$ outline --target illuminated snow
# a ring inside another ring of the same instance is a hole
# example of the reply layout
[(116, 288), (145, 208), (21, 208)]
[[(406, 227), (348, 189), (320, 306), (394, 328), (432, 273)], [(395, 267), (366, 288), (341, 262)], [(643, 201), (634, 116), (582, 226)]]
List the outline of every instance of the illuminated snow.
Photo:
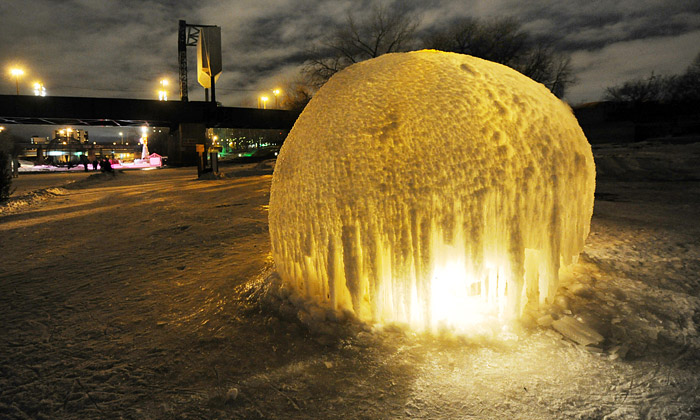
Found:
[(595, 170), (590, 147), (569, 107), (539, 84), (504, 66), (469, 56), (433, 51), (423, 51), (385, 55), (347, 68), (330, 79), (314, 97), (299, 118), (281, 150), (273, 176), (269, 220), (274, 260), (282, 281), (296, 296), (323, 308), (351, 312), (361, 320), (374, 323), (400, 322), (423, 330), (443, 326), (464, 330), (493, 316), (499, 319), (517, 317), (528, 307), (535, 308), (553, 298), (561, 270), (575, 262), (587, 236), (593, 208)]

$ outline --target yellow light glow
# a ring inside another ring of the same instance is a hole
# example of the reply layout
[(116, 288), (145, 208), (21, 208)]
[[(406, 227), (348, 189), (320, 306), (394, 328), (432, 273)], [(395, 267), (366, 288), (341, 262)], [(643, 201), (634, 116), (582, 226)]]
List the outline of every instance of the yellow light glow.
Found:
[(272, 91), (275, 96), (279, 95), (281, 93), (280, 89), (275, 89)]
[(11, 75), (14, 77), (18, 77), (24, 75), (24, 71), (22, 69), (16, 68), (14, 68), (10, 70)]
[(33, 84), (34, 94), (36, 96), (46, 96), (46, 90), (42, 82), (38, 81)]

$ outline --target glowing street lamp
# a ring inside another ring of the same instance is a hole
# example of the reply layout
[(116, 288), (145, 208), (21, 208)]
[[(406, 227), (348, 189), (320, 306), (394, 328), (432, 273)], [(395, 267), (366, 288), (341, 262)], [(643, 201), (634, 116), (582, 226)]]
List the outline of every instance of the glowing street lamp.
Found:
[(33, 86), (34, 88), (34, 95), (37, 96), (46, 96), (46, 90), (42, 83), (40, 82), (35, 82)]
[(159, 100), (162, 101), (167, 101), (167, 92), (166, 87), (169, 83), (167, 79), (163, 79), (159, 82), (162, 88), (159, 92)]
[(278, 98), (281, 92), (280, 89), (274, 89), (272, 92), (275, 97), (275, 108), (279, 108), (279, 105)]
[(266, 109), (266, 102), (267, 102), (269, 98), (266, 96), (262, 96), (260, 97), (260, 101), (262, 104), (262, 108), (265, 109)]
[(124, 143), (123, 138), (123, 132), (119, 132), (120, 138), (121, 138), (120, 143), (122, 144)]
[(16, 90), (18, 96), (19, 94), (19, 76), (20, 78), (23, 74), (24, 76), (24, 71), (21, 69), (17, 68), (14, 68), (10, 70), (11, 75), (15, 78), (16, 84)]

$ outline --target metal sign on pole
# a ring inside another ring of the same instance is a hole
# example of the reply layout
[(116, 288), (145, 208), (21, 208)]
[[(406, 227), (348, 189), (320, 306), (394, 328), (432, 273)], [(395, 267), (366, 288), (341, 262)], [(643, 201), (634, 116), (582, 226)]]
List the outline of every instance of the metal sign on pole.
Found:
[(218, 27), (205, 27), (200, 29), (199, 39), (197, 45), (197, 70), (198, 82), (206, 89), (211, 89), (212, 93), (211, 101), (215, 103), (215, 83), (222, 71), (221, 42), (221, 29)]
[[(197, 47), (198, 59), (198, 81), (205, 89), (205, 93), (210, 87), (212, 90), (212, 102), (216, 103), (215, 96), (214, 85), (221, 72), (221, 28), (214, 25), (205, 25), (187, 24), (185, 20), (180, 20), (178, 31), (178, 50), (180, 89), (180, 97), (181, 101), (188, 102), (187, 58), (186, 47), (194, 46)], [(201, 69), (203, 76), (200, 76)], [(207, 81), (202, 82), (203, 78)]]

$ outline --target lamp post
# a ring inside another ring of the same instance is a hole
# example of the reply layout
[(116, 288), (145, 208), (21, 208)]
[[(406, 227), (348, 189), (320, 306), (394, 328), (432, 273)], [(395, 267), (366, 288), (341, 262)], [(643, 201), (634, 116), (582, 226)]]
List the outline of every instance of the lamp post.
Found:
[(120, 137), (121, 141), (120, 139), (120, 144), (124, 144), (123, 137), (123, 132), (119, 132)]
[(16, 94), (19, 95), (19, 83), (18, 81), (20, 76), (24, 75), (24, 71), (21, 69), (17, 68), (13, 68), (10, 72), (13, 77), (15, 78), (16, 84)]
[(269, 98), (266, 96), (262, 96), (261, 95), (260, 100), (262, 104), (262, 109), (266, 109), (266, 102), (267, 102)]
[(281, 93), (280, 89), (274, 89), (272, 92), (275, 97), (275, 108), (279, 109), (279, 105), (278, 98), (280, 93)]

